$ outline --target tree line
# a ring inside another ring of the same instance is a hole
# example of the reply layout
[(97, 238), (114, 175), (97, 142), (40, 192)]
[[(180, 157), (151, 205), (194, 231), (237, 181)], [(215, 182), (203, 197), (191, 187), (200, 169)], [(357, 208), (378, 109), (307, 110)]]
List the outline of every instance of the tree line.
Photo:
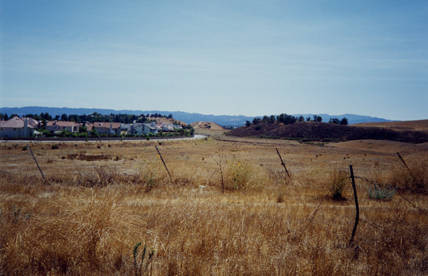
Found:
[[(272, 115), (268, 116), (266, 115), (260, 118), (258, 117), (254, 118), (251, 123), (251, 121), (246, 121), (246, 127), (248, 127), (252, 125), (256, 125), (262, 123), (273, 124), (278, 123), (282, 123), (286, 125), (293, 124), (297, 122), (316, 122), (320, 123), (323, 121), (322, 117), (317, 115), (313, 115), (312, 117), (308, 117), (304, 118), (303, 116), (296, 117), (296, 116), (289, 115), (285, 113), (283, 113), (279, 115)], [(331, 118), (328, 123), (343, 125), (348, 125), (348, 119), (345, 117), (341, 119), (335, 118)]]
[[(166, 116), (159, 113), (147, 114), (136, 115), (130, 114), (109, 114), (105, 115), (95, 112), (91, 114), (87, 115), (86, 114), (80, 115), (72, 114), (68, 115), (68, 114), (57, 115), (53, 116), (46, 112), (47, 113), (33, 114), (27, 114), (23, 117), (28, 117), (40, 121), (49, 121), (53, 120), (62, 121), (70, 121), (78, 123), (82, 123), (89, 122), (91, 123), (96, 122), (109, 122), (128, 123), (132, 123), (135, 121), (138, 123), (142, 123), (149, 122), (153, 118), (166, 118), (173, 119), (172, 113)], [(0, 113), (0, 120), (7, 120), (13, 117), (13, 116), (19, 116), (15, 114), (10, 115), (10, 116), (6, 113)]]

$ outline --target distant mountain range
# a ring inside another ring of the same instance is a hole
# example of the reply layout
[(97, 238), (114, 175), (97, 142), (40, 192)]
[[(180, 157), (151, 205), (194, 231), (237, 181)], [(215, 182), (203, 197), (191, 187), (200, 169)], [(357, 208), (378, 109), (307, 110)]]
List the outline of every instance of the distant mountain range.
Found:
[[(74, 114), (80, 115), (85, 114), (90, 114), (96, 112), (102, 114), (120, 114), (118, 113), (127, 114), (136, 114), (134, 115), (153, 113), (158, 113), (164, 115), (172, 114), (174, 118), (189, 124), (193, 122), (201, 121), (214, 122), (222, 126), (233, 127), (243, 126), (247, 120), (252, 121), (255, 117), (240, 115), (214, 115), (195, 113), (191, 113), (179, 111), (142, 110), (119, 110), (109, 109), (87, 108), (48, 107), (32, 106), (27, 106), (25, 107), (4, 107), (0, 108), (0, 113), (6, 113), (9, 115), (16, 114), (20, 116), (28, 114), (38, 114), (47, 112), (51, 115)], [(317, 115), (322, 117), (323, 121), (329, 121), (330, 118), (340, 118), (347, 117), (349, 124), (376, 122), (387, 122), (391, 120), (381, 118), (352, 114), (334, 115), (324, 114), (292, 114), (295, 116), (313, 117), (313, 115)]]

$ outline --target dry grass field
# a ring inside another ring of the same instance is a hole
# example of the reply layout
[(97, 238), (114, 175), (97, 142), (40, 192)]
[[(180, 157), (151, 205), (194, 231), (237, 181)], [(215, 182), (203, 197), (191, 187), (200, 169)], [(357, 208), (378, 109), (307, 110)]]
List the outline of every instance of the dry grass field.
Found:
[(421, 131), (428, 132), (428, 120), (417, 120), (413, 121), (398, 121), (394, 122), (374, 123), (367, 123), (357, 124), (354, 126), (373, 127), (380, 127), (387, 128), (398, 131)]
[[(25, 144), (10, 142), (0, 144), (0, 274), (68, 274), (185, 275), (426, 275), (428, 271), (428, 174), (426, 170), (428, 159), (428, 144), (410, 144), (380, 141), (357, 141), (325, 144), (321, 143), (302, 144), (294, 141), (251, 139), (223, 137), (221, 141), (211, 137), (203, 140), (157, 142), (153, 141), (70, 143), (34, 143), (31, 147), (46, 177), (44, 182)], [(360, 209), (360, 219), (354, 241), (350, 246), (349, 241), (354, 224), (355, 210), (349, 168), (350, 163), (354, 166)], [(280, 151), (291, 174), (291, 180), (284, 172), (275, 149)], [(156, 151), (155, 144), (159, 148), (172, 175), (170, 180)], [(405, 170), (396, 155), (398, 150), (411, 168)], [(334, 201), (333, 194), (339, 192), (344, 199)], [(393, 186), (396, 193), (388, 193)]]

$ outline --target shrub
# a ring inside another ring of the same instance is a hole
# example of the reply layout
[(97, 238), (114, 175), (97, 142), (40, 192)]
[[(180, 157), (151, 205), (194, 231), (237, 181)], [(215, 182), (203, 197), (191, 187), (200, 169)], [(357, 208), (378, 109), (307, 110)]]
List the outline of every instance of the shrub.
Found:
[(149, 192), (161, 182), (161, 177), (154, 172), (154, 169), (148, 166), (145, 166), (145, 168), (139, 172), (137, 181), (134, 182), (142, 184), (145, 186), (145, 192)]
[(379, 187), (376, 185), (375, 184), (373, 188), (369, 188), (368, 192), (369, 196), (369, 198), (377, 200), (382, 200), (387, 201), (392, 200), (392, 198), (395, 194), (395, 189), (391, 187)]
[(241, 190), (246, 189), (249, 185), (251, 178), (252, 172), (251, 168), (248, 163), (235, 160), (226, 163), (225, 172), (225, 189), (230, 190)]
[(343, 194), (344, 192), (345, 187), (348, 182), (349, 177), (346, 171), (334, 170), (330, 175), (329, 180), (328, 178), (329, 193), (329, 197), (330, 197), (334, 200), (339, 201), (346, 200), (346, 199)]

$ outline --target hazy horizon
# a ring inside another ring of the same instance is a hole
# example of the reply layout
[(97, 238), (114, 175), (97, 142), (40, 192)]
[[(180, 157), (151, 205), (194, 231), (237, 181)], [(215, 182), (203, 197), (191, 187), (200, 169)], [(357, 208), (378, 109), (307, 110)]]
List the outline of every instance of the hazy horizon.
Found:
[(50, 106), (57, 107), (179, 111), (202, 114), (259, 116), (269, 114), (354, 114), (385, 118), (391, 120), (415, 120), (428, 118), (428, 1), (360, 1), (356, 2), (326, 1), (167, 1), (158, 2), (138, 1), (5, 1), (0, 1), (0, 106)]
[[(42, 108), (55, 108), (62, 109), (60, 108), (69, 109), (99, 109), (119, 111), (142, 111), (146, 112), (151, 111), (156, 112), (154, 111), (167, 112), (182, 112), (192, 114), (210, 115), (217, 116), (234, 116), (257, 117), (261, 117), (265, 115), (278, 115), (281, 113), (273, 114), (258, 114), (254, 115), (250, 114), (232, 114), (218, 113), (220, 114), (212, 113), (205, 113), (189, 111), (177, 110), (164, 110), (153, 108), (155, 109), (133, 109), (125, 108), (121, 109), (107, 108), (83, 107), (78, 107), (56, 106), (58, 107), (50, 106), (0, 106), (0, 108), (29, 108), (33, 107)], [(353, 115), (366, 117), (370, 117), (384, 119), (391, 121), (406, 121), (404, 120), (373, 116), (368, 114), (352, 113), (332, 114), (334, 113), (286, 113), (292, 115), (328, 115), (333, 117), (337, 116), (338, 117), (345, 115)], [(414, 120), (423, 120), (428, 118), (423, 118), (421, 119), (411, 119)]]

